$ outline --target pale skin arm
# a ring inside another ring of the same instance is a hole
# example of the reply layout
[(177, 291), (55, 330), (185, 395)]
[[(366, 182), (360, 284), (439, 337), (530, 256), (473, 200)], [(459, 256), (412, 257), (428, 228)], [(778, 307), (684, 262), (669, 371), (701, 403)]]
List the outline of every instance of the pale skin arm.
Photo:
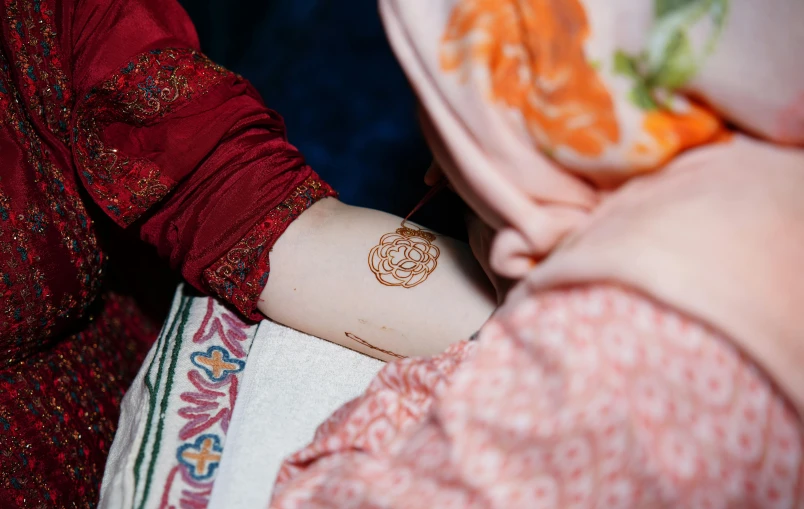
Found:
[(433, 243), (441, 250), (437, 266), (428, 279), (413, 288), (389, 287), (378, 282), (368, 265), (368, 254), (384, 234), (395, 231), (400, 225), (400, 218), (378, 211), (348, 206), (330, 197), (316, 203), (294, 221), (276, 243), (270, 255), (271, 273), (258, 305), (259, 310), (274, 321), (380, 359), (389, 361), (394, 357), (364, 345), (346, 335), (356, 336), (376, 347), (403, 356), (420, 356), (437, 354), (456, 341), (467, 339), (480, 328), (495, 308), (494, 291), (467, 245), (440, 235)]

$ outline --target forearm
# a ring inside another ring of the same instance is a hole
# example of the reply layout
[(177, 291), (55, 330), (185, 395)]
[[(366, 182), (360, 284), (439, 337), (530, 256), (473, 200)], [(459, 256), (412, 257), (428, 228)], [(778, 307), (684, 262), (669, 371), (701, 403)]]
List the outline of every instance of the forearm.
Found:
[(437, 353), (453, 342), (467, 338), (482, 325), (494, 309), (495, 301), (493, 289), (465, 244), (440, 236), (431, 242), (439, 249), (437, 265), (422, 282), (408, 288), (381, 283), (369, 266), (369, 254), (384, 234), (394, 232), (400, 225), (400, 218), (377, 211), (348, 206), (333, 199), (325, 199), (312, 206), (293, 223), (277, 242), (271, 254), (271, 274), (259, 304), (259, 310), (275, 321), (381, 359), (393, 359), (385, 350), (403, 356), (429, 355)]

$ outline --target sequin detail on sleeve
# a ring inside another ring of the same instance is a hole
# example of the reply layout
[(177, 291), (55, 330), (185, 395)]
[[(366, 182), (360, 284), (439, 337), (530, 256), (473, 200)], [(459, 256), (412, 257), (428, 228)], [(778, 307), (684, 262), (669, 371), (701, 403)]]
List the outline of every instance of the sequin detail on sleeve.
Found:
[(203, 94), (232, 74), (195, 51), (188, 49), (151, 50), (139, 56), (101, 85), (92, 89), (81, 101), (77, 110), (73, 137), (75, 157), (80, 176), (90, 194), (111, 218), (121, 226), (129, 225), (170, 191), (176, 183), (162, 173), (159, 166), (148, 158), (129, 156), (103, 142), (103, 131), (109, 124), (120, 122), (138, 126), (145, 126), (175, 112)]
[[(95, 298), (100, 288), (104, 259), (87, 213), (69, 173), (56, 164), (54, 155), (41, 140), (30, 113), (25, 107), (25, 97), (11, 79), (11, 65), (19, 66), (26, 60), (20, 56), (10, 63), (0, 51), (0, 127), (8, 127), (25, 159), (26, 173), (15, 173), (12, 168), (4, 168), (0, 181), (0, 304), (0, 350), (5, 353), (0, 359), (0, 366), (11, 365), (42, 348), (45, 340), (71, 315), (81, 315)], [(27, 183), (33, 192), (24, 199), (9, 194), (9, 190)], [(70, 281), (72, 291), (64, 291), (64, 285), (54, 284), (55, 280)], [(53, 260), (69, 261), (65, 266)], [(48, 239), (59, 239), (49, 244)]]
[(6, 23), (10, 30), (8, 39), (11, 53), (19, 74), (20, 93), (27, 109), (41, 118), (52, 133), (59, 137), (62, 142), (69, 143), (69, 126), (73, 100), (72, 90), (64, 69), (63, 55), (59, 48), (54, 27), (54, 13), (50, 0), (6, 0)]

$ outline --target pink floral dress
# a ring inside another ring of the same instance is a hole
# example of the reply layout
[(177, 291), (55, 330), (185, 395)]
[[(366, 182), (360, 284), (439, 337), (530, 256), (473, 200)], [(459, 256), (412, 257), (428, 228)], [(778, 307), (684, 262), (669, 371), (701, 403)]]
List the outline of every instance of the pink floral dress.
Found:
[(504, 308), (483, 328), (477, 341), (458, 343), (438, 357), (395, 361), (382, 370), (365, 394), (342, 408), (320, 427), (313, 443), (287, 460), (280, 474), (271, 507), (280, 508), (593, 508), (782, 508), (803, 507), (802, 422), (764, 374), (727, 340), (703, 325), (618, 285), (594, 285), (536, 294)]

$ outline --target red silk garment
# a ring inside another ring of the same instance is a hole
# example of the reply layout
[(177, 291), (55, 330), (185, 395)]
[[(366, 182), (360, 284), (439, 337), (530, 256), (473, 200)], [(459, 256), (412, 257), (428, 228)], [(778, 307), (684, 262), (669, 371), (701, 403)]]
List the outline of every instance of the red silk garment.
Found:
[(334, 194), (287, 141), (282, 119), (266, 107), (248, 82), (213, 63), (198, 52), (198, 42), (190, 21), (176, 2), (163, 0), (108, 2), (97, 0), (3, 0), (0, 57), (0, 414), (0, 500), (3, 507), (82, 507), (94, 505), (123, 390), (128, 386), (156, 330), (130, 300), (110, 294), (105, 276), (113, 266), (104, 247), (114, 240), (98, 226), (110, 220), (134, 232), (156, 248), (195, 288), (221, 296), (246, 315), (257, 319), (256, 302), (269, 274), (268, 251), (290, 222), (317, 199)]

